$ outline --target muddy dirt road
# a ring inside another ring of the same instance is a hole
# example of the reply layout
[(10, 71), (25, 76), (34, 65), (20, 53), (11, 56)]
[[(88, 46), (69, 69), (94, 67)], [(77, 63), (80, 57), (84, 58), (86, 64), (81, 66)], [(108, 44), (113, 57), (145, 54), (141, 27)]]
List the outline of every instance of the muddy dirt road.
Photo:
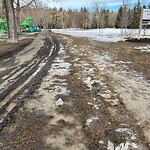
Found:
[[(150, 118), (149, 106), (149, 63), (150, 53), (137, 51), (142, 44), (124, 42), (112, 43), (101, 43), (80, 38), (75, 38), (63, 35), (51, 33), (46, 31), (36, 36), (31, 44), (20, 51), (15, 53), (11, 56), (0, 58), (0, 127), (1, 131), (0, 136), (0, 149), (9, 150), (99, 150), (149, 150), (150, 132), (149, 133), (150, 126), (149, 122)], [(148, 46), (144, 42), (141, 46)]]
[(5, 55), (4, 58), (6, 59), (1, 59), (1, 71), (0, 78), (1, 76), (0, 87), (0, 114), (1, 112), (0, 119), (0, 129), (2, 129), (4, 125), (8, 122), (13, 112), (17, 111), (16, 110), (22, 103), (21, 99), (30, 94), (34, 89), (47, 71), (50, 65), (57, 54), (58, 53), (59, 43), (54, 39), (47, 34), (49, 33), (42, 33), (37, 36), (32, 44), (22, 50), (21, 52), (17, 53), (12, 57)]

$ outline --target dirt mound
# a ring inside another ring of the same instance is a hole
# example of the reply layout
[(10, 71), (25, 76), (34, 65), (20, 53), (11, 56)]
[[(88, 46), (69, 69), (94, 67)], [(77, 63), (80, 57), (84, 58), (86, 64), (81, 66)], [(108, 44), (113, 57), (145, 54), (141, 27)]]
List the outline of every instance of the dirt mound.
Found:
[(140, 43), (150, 43), (150, 38), (143, 38), (139, 39), (135, 38), (130, 38), (125, 41), (129, 42)]
[(11, 43), (3, 42), (0, 43), (0, 59), (5, 58), (11, 57), (13, 55), (22, 50), (27, 46), (30, 45), (33, 41), (34, 40), (30, 38), (28, 39), (24, 39), (20, 41), (18, 42), (20, 43), (14, 44), (12, 45)]

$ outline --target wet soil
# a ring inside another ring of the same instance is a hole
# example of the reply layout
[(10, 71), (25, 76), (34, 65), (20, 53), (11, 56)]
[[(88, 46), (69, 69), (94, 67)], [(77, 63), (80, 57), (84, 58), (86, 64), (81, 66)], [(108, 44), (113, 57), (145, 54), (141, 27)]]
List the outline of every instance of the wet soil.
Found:
[[(119, 76), (114, 78), (111, 74), (121, 72), (127, 70), (128, 74), (122, 74), (122, 76), (127, 78), (132, 72), (142, 75), (141, 81), (148, 82), (150, 77), (149, 71), (150, 63), (150, 54), (144, 52), (142, 53), (136, 50), (135, 47), (148, 45), (145, 43), (120, 42), (116, 43), (102, 43), (74, 37), (55, 34), (54, 36), (60, 41), (54, 40), (54, 43), (60, 43), (61, 47), (56, 47), (59, 51), (47, 65), (34, 79), (26, 88), (29, 90), (27, 95), (23, 92), (19, 93), (19, 95), (26, 95), (19, 99), (24, 102), (19, 106), (17, 111), (9, 118), (10, 121), (4, 127), (0, 134), (0, 149), (21, 150), (19, 149), (40, 150), (111, 150), (130, 150), (148, 150), (149, 142), (144, 133), (145, 128), (143, 124), (141, 125), (136, 115), (128, 107), (124, 100), (125, 95), (123, 90), (120, 95), (119, 91), (117, 91), (116, 80)], [(39, 58), (48, 52), (47, 46), (45, 46), (39, 54)], [(56, 102), (60, 99), (64, 102), (61, 106), (56, 106)], [(121, 85), (121, 81), (117, 81), (117, 85)], [(143, 93), (140, 93), (142, 97), (147, 96)], [(134, 88), (134, 86), (129, 81), (130, 86)], [(117, 64), (114, 68), (113, 64)], [(129, 93), (134, 95), (136, 93)]]
[(132, 39), (128, 39), (127, 42), (142, 43), (150, 43), (150, 39), (148, 38), (143, 38), (139, 39), (135, 38), (130, 38)]
[[(121, 124), (128, 124), (129, 128), (140, 133), (140, 137), (144, 140), (144, 136), (141, 128), (137, 125), (138, 121), (136, 120), (131, 112), (128, 112), (125, 104), (120, 96), (114, 91), (113, 80), (109, 74), (102, 71), (96, 70), (97, 68), (91, 73), (86, 77), (90, 76), (92, 80), (96, 80), (92, 86), (92, 91), (87, 89), (83, 83), (84, 76), (80, 75), (83, 69), (88, 70), (93, 67), (94, 69), (94, 64), (92, 63), (89, 64), (90, 68), (86, 68), (86, 64), (89, 60), (88, 50), (92, 51), (90, 57), (93, 55), (99, 53), (102, 57), (103, 52), (110, 55), (115, 56), (115, 61), (122, 61), (126, 62), (130, 61), (132, 62), (131, 66), (129, 63), (128, 67), (133, 71), (142, 72), (143, 76), (148, 82), (149, 78), (149, 68), (150, 64), (149, 61), (150, 55), (146, 53), (147, 54), (140, 54), (136, 51), (134, 49), (135, 46), (141, 46), (141, 43), (131, 43), (125, 42), (111, 43), (107, 43), (89, 42), (88, 40), (84, 39), (77, 38), (73, 38), (74, 45), (75, 49), (79, 49), (83, 46), (84, 48), (78, 53), (77, 51), (73, 52), (69, 51), (69, 55), (71, 55), (73, 59), (79, 58), (79, 61), (84, 61), (82, 65), (73, 67), (72, 74), (74, 75), (69, 78), (69, 82), (68, 84), (72, 90), (72, 97), (76, 97), (75, 104), (77, 112), (84, 124), (89, 116), (99, 116), (100, 120), (96, 119), (97, 123), (93, 123), (93, 127), (88, 127), (84, 126), (85, 133), (86, 133), (89, 145), (89, 149), (107, 149), (107, 144), (100, 145), (98, 141), (103, 138), (106, 143), (108, 139), (112, 141), (117, 145), (122, 142), (127, 138), (126, 135), (120, 135), (114, 132), (118, 128), (122, 126)], [(117, 108), (112, 107), (106, 103), (103, 97), (96, 95), (100, 92), (103, 92), (103, 84), (101, 85), (96, 79), (99, 73), (101, 79), (103, 77), (103, 82), (107, 89), (117, 96), (113, 96), (113, 99), (119, 99), (120, 103)], [(97, 109), (96, 105), (101, 108), (94, 111), (93, 106)], [(94, 103), (95, 105), (92, 105), (94, 99)], [(105, 54), (104, 57), (108, 57)], [(76, 60), (75, 64), (78, 63)], [(112, 73), (116, 70), (114, 69)], [(85, 77), (87, 75), (84, 73)], [(146, 43), (142, 44), (145, 45)], [(101, 59), (101, 57), (98, 58)]]
[(28, 38), (30, 39), (25, 39), (21, 40), (16, 44), (10, 44), (6, 42), (0, 42), (0, 59), (1, 59), (5, 57), (6, 58), (10, 57), (20, 51), (24, 49), (22, 48), (24, 48), (29, 45), (33, 42), (33, 38)]

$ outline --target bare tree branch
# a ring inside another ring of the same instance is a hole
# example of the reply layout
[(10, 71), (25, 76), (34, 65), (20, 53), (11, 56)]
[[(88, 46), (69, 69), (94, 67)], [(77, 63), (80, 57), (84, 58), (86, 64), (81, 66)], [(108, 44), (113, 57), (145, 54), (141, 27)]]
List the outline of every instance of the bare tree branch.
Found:
[(21, 9), (27, 7), (31, 5), (35, 0), (29, 1), (31, 2), (27, 3), (23, 0), (21, 1), (23, 1), (27, 4), (23, 6), (22, 5)]

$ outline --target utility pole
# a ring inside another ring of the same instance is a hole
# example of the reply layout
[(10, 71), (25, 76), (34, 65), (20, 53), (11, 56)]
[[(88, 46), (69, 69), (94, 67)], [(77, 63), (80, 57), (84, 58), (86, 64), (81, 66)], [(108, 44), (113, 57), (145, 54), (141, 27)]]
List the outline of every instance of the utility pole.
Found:
[(142, 38), (141, 37), (142, 24), (143, 17), (143, 13), (144, 9), (142, 9), (141, 12), (140, 21), (139, 28), (138, 39)]

